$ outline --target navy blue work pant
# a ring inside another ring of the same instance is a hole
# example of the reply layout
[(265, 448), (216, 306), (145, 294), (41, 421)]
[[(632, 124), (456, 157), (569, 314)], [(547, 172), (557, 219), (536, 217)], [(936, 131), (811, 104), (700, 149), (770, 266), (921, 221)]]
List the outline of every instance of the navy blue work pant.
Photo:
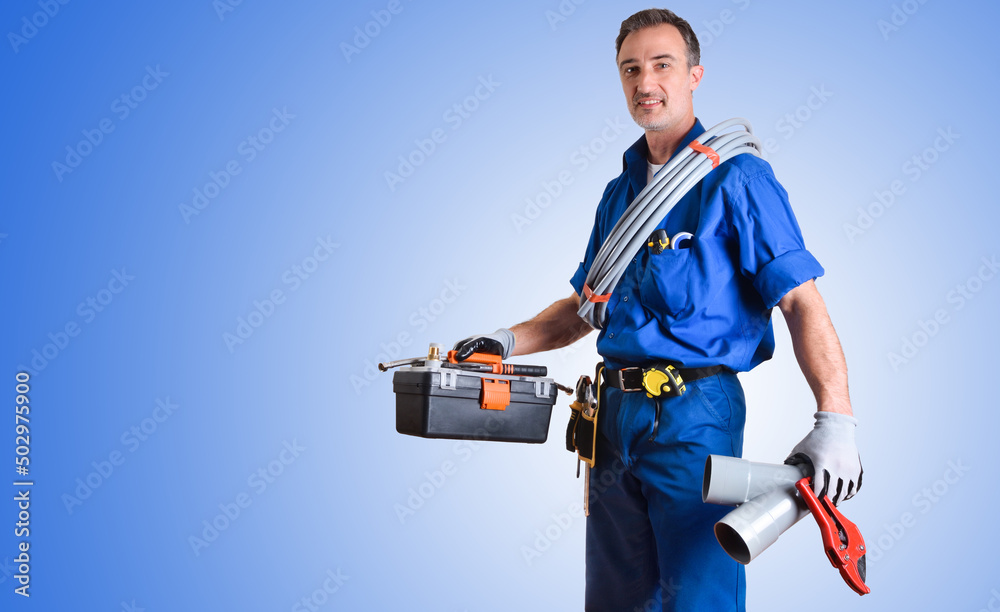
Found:
[(586, 611), (591, 612), (650, 612), (655, 610), (695, 612), (745, 612), (745, 568), (730, 558), (716, 541), (712, 526), (732, 508), (702, 503), (701, 491), (705, 461), (709, 454), (741, 457), (746, 403), (737, 375), (725, 370), (716, 375), (688, 383), (684, 396), (662, 400), (659, 422), (654, 436), (655, 401), (642, 392), (625, 393), (613, 388), (602, 389), (595, 468), (591, 469), (586, 544)]

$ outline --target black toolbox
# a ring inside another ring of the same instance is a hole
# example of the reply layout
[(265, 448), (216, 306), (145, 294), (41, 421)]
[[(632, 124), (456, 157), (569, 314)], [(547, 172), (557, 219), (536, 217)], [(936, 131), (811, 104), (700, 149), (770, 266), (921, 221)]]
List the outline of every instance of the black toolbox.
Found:
[(557, 392), (555, 383), (551, 378), (471, 372), (448, 368), (418, 366), (396, 370), (393, 379), (393, 389), (396, 396), (396, 428), (399, 433), (427, 438), (542, 443), (546, 442), (551, 414)]

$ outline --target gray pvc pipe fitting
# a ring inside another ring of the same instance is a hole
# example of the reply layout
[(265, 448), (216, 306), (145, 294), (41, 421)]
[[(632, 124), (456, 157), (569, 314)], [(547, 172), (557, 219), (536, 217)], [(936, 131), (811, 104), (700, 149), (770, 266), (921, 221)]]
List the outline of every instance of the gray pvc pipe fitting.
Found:
[(794, 484), (806, 475), (804, 466), (783, 465), (753, 462), (738, 458), (710, 454), (706, 461), (702, 491), (703, 501), (707, 503), (735, 506), (776, 489), (786, 489), (794, 491)]
[(795, 483), (808, 474), (805, 466), (780, 465), (752, 462), (737, 458), (713, 455), (707, 459), (703, 483), (703, 500), (708, 503), (739, 506), (715, 525), (714, 532), (721, 546), (733, 559), (745, 565), (774, 543), (782, 533), (808, 514), (809, 510), (799, 498), (794, 487)]
[(782, 533), (808, 514), (809, 510), (793, 492), (785, 489), (775, 489), (742, 504), (717, 523), (714, 529), (717, 539), (722, 547), (734, 560), (746, 565), (777, 540)]

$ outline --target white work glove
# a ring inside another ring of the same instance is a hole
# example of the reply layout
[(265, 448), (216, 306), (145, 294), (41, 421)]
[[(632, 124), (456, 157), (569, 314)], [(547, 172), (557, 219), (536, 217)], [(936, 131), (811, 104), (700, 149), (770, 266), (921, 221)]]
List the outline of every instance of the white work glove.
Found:
[(863, 470), (855, 440), (855, 429), (858, 422), (854, 417), (838, 413), (822, 411), (815, 413), (816, 422), (813, 430), (793, 448), (785, 463), (795, 465), (810, 462), (814, 470), (812, 484), (813, 490), (817, 497), (829, 494), (834, 505), (855, 495), (861, 487)]
[(454, 347), (457, 361), (464, 361), (474, 353), (488, 353), (498, 355), (505, 360), (509, 358), (514, 349), (515, 341), (514, 334), (508, 329), (502, 328), (491, 334), (470, 337), (455, 343)]

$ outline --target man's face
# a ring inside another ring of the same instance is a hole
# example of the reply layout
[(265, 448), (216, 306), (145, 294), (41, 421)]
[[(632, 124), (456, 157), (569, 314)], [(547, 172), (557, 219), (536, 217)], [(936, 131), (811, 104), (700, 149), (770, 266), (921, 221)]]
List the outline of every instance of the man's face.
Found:
[(633, 32), (624, 39), (617, 58), (620, 78), (630, 113), (637, 124), (646, 130), (657, 131), (670, 128), (693, 119), (692, 94), (700, 82), (703, 71), (701, 66), (688, 67), (685, 43), (678, 29), (670, 24), (662, 24)]

